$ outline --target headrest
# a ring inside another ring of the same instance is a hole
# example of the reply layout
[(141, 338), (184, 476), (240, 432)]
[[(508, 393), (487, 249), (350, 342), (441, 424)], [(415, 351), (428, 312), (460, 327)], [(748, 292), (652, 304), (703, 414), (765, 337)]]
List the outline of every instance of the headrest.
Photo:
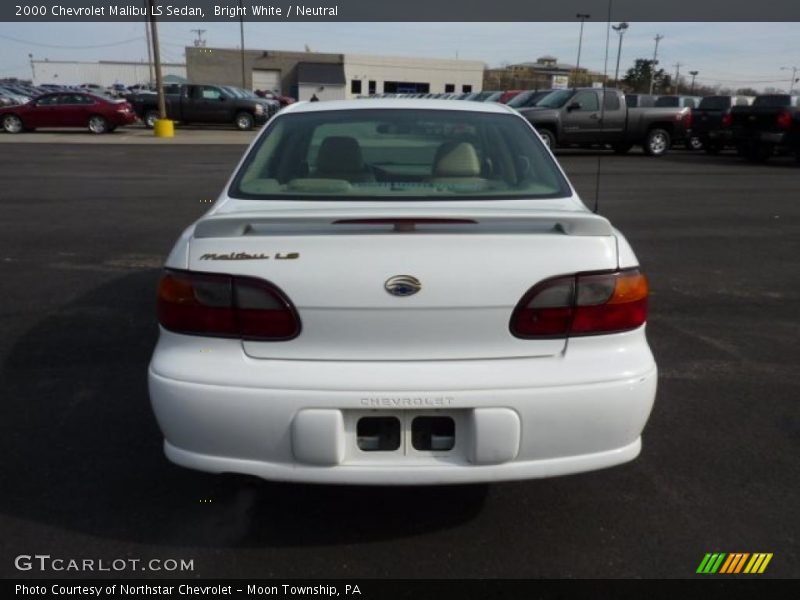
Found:
[(346, 136), (332, 136), (324, 139), (320, 147), (317, 158), (317, 172), (332, 174), (360, 172), (364, 169), (363, 157), (358, 142), (355, 138)]
[(473, 145), (467, 142), (448, 142), (439, 147), (437, 152), (434, 164), (433, 177), (479, 177), (481, 173), (480, 162), (476, 151)]

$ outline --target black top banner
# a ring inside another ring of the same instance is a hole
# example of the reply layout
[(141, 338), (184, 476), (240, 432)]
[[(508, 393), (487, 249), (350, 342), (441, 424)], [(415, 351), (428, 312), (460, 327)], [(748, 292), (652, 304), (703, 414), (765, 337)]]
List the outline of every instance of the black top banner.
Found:
[[(773, 22), (800, 21), (800, 2), (796, 0), (759, 0), (755, 2), (733, 2), (726, 0), (465, 0), (312, 0), (296, 3), (292, 0), (176, 0), (169, 2), (154, 0), (152, 12), (157, 19), (167, 21), (207, 22), (236, 20), (273, 22), (288, 21), (397, 22), (535, 22), (574, 21), (580, 13), (595, 21), (671, 22)], [(147, 18), (151, 12), (147, 0), (4, 0), (0, 5), (0, 22), (45, 22), (138, 21)]]

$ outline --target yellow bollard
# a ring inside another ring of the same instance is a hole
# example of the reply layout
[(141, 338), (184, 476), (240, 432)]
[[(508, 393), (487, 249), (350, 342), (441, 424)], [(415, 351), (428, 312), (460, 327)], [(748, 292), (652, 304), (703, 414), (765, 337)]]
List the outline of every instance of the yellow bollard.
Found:
[(154, 133), (155, 137), (174, 137), (175, 134), (174, 129), (174, 121), (167, 119), (157, 119), (154, 124)]

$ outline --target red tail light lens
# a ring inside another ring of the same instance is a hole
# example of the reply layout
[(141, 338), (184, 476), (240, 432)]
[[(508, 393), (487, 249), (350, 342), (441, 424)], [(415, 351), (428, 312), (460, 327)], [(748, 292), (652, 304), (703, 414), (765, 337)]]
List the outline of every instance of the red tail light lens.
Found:
[(777, 118), (777, 124), (780, 128), (785, 129), (790, 129), (792, 122), (792, 114), (788, 111), (782, 111)]
[(621, 271), (572, 275), (547, 280), (535, 286), (523, 297), (512, 315), (510, 326), (511, 333), (518, 338), (545, 338), (593, 335), (625, 331), (637, 328), (647, 320), (648, 285), (645, 276), (636, 269)]
[(693, 121), (693, 113), (690, 111), (686, 113), (684, 120), (684, 124), (686, 128), (691, 128)]
[(159, 322), (164, 328), (175, 332), (188, 334), (272, 341), (287, 340), (296, 337), (300, 331), (299, 317), (291, 303), (280, 290), (268, 282), (253, 278), (217, 274), (167, 270), (161, 278), (158, 293), (158, 308)]
[(722, 120), (721, 122), (723, 127), (729, 127), (731, 126), (733, 122), (733, 118), (731, 113), (727, 113), (723, 115)]

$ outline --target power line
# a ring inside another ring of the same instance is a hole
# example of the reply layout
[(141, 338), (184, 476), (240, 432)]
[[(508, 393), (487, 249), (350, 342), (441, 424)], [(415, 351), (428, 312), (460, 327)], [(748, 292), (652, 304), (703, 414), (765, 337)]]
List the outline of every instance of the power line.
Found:
[(140, 36), (112, 43), (80, 46), (58, 45), (46, 44), (24, 40), (0, 34), (0, 38), (15, 42), (34, 46), (59, 49), (85, 49), (102, 48), (122, 45), (143, 40), (144, 38)]
[(0, 67), (0, 73), (15, 71), (22, 69), (29, 66), (27, 62), (22, 64), (16, 65), (8, 67)]

